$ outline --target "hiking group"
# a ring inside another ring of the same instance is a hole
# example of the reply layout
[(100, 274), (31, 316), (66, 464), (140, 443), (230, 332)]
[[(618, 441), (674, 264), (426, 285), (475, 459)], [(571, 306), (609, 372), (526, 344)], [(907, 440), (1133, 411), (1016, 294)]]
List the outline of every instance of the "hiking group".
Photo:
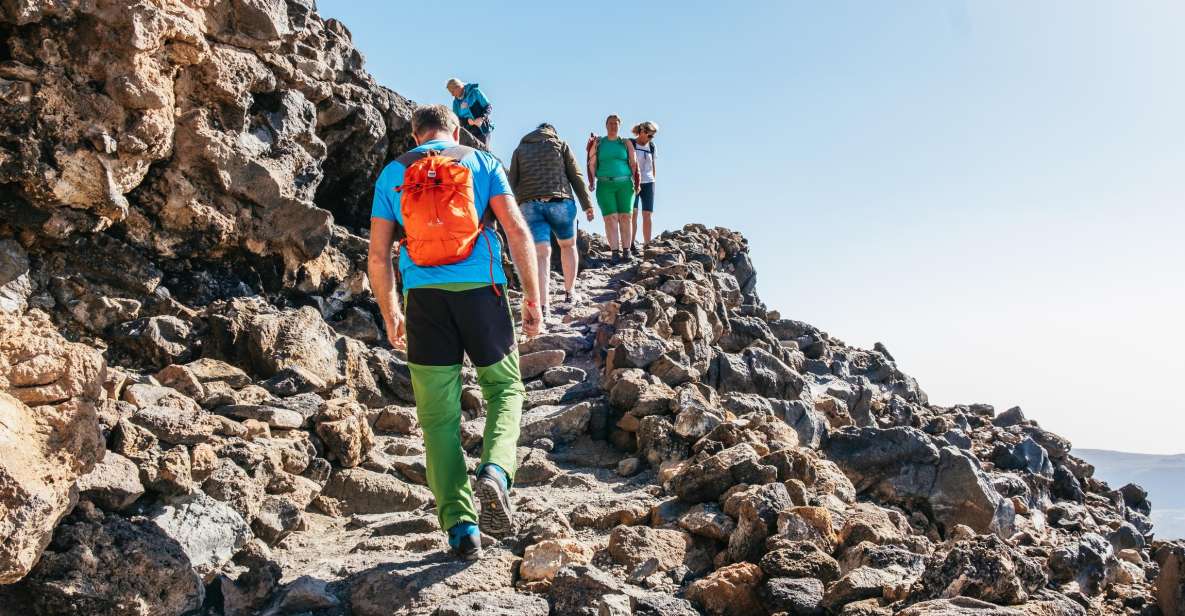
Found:
[[(478, 85), (451, 78), (446, 87), (453, 98), (451, 110), (443, 105), (422, 105), (413, 112), (412, 130), (417, 146), (388, 164), (377, 179), (372, 206), (368, 274), (392, 347), (406, 350), (419, 423), (424, 435), (427, 483), (435, 499), (438, 520), (454, 555), (473, 560), (481, 555), (481, 532), (501, 538), (514, 530), (513, 509), (509, 493), (515, 471), (519, 425), (526, 392), (520, 373), (515, 330), (501, 258), (504, 240), (522, 285), (521, 326), (525, 337), (539, 335), (550, 312), (551, 234), (558, 241), (564, 282), (560, 303), (577, 303), (576, 198), (589, 222), (595, 218), (590, 192), (594, 193), (603, 217), (614, 264), (636, 258), (637, 205), (641, 205), (644, 242), (650, 243), (654, 193), (654, 122), (644, 122), (634, 127), (634, 140), (619, 137), (620, 117), (609, 115), (604, 138), (591, 135), (586, 145), (588, 186), (569, 147), (546, 122), (522, 138), (513, 154), (508, 172), (490, 152), (460, 145), (462, 125), (482, 146), (488, 146), (493, 131), (492, 106)], [(478, 382), (487, 406), (480, 461), (472, 485), (460, 439), (462, 367), (465, 355), (476, 368)], [(399, 285), (393, 261), (397, 252)], [(505, 237), (494, 230), (497, 222)]]

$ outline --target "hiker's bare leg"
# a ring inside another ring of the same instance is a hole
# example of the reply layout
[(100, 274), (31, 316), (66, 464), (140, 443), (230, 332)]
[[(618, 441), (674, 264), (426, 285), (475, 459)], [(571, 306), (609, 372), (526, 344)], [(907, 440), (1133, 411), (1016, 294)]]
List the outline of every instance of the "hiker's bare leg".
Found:
[(578, 271), (578, 255), (575, 237), (567, 240), (558, 240), (564, 283), (565, 292), (569, 294), (573, 291)]
[(607, 239), (611, 250), (616, 251), (620, 250), (621, 244), (619, 234), (619, 229), (618, 214), (612, 214), (603, 216), (605, 223)]
[(635, 207), (632, 214), (632, 224), (631, 241), (631, 245), (636, 243), (637, 239), (638, 223), (639, 213), (640, 209), (635, 202)]
[(630, 214), (618, 214), (617, 216), (621, 241), (621, 250), (628, 251), (632, 245), (632, 222)]
[(549, 298), (550, 269), (551, 247), (550, 242), (539, 242), (535, 244), (537, 260), (537, 271), (538, 287), (540, 298), (540, 304), (544, 306), (550, 305)]
[(645, 243), (644, 245), (648, 246), (652, 238), (652, 212), (644, 211), (642, 215), (643, 221), (643, 234)]

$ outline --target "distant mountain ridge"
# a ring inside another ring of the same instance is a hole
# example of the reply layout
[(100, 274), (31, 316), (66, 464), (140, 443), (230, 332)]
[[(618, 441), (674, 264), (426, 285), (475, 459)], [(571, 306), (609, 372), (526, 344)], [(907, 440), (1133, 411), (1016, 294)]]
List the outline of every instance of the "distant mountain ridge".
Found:
[(1185, 537), (1185, 492), (1180, 487), (1185, 484), (1185, 454), (1164, 455), (1132, 453), (1093, 449), (1075, 449), (1074, 453), (1096, 467), (1095, 476), (1109, 483), (1115, 489), (1127, 483), (1136, 483), (1148, 490), (1152, 504), (1152, 519), (1155, 525), (1157, 538), (1174, 539)]

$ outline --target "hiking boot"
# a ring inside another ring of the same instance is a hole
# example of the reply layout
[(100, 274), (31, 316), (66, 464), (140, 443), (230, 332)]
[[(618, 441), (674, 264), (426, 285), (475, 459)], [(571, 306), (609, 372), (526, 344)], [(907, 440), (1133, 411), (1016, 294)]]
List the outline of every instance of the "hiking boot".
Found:
[(451, 554), (465, 560), (478, 560), (482, 554), (481, 534), (478, 526), (470, 522), (459, 522), (448, 530), (448, 540)]
[(636, 258), (640, 258), (641, 254), (638, 248), (637, 244), (633, 244), (630, 249), (630, 254)]
[(479, 467), (474, 492), (480, 504), (479, 522), (482, 532), (495, 537), (503, 537), (514, 532), (513, 507), (509, 494), (509, 477), (503, 469), (496, 464), (488, 463)]
[(611, 254), (610, 263), (613, 265), (619, 265), (622, 261), (622, 256), (620, 251), (614, 250)]

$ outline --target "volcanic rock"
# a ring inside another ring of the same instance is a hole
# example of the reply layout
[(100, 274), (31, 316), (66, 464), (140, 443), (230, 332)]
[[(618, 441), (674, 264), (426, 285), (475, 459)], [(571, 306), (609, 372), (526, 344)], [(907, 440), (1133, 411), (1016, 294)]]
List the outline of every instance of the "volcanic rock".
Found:
[(0, 534), (6, 538), (0, 545), (0, 584), (12, 583), (26, 575), (50, 540), (53, 528), (78, 500), (77, 478), (89, 472), (104, 454), (95, 407), (103, 393), (105, 363), (97, 353), (81, 344), (69, 343), (54, 331), (44, 314), (35, 311), (24, 317), (0, 313)]

